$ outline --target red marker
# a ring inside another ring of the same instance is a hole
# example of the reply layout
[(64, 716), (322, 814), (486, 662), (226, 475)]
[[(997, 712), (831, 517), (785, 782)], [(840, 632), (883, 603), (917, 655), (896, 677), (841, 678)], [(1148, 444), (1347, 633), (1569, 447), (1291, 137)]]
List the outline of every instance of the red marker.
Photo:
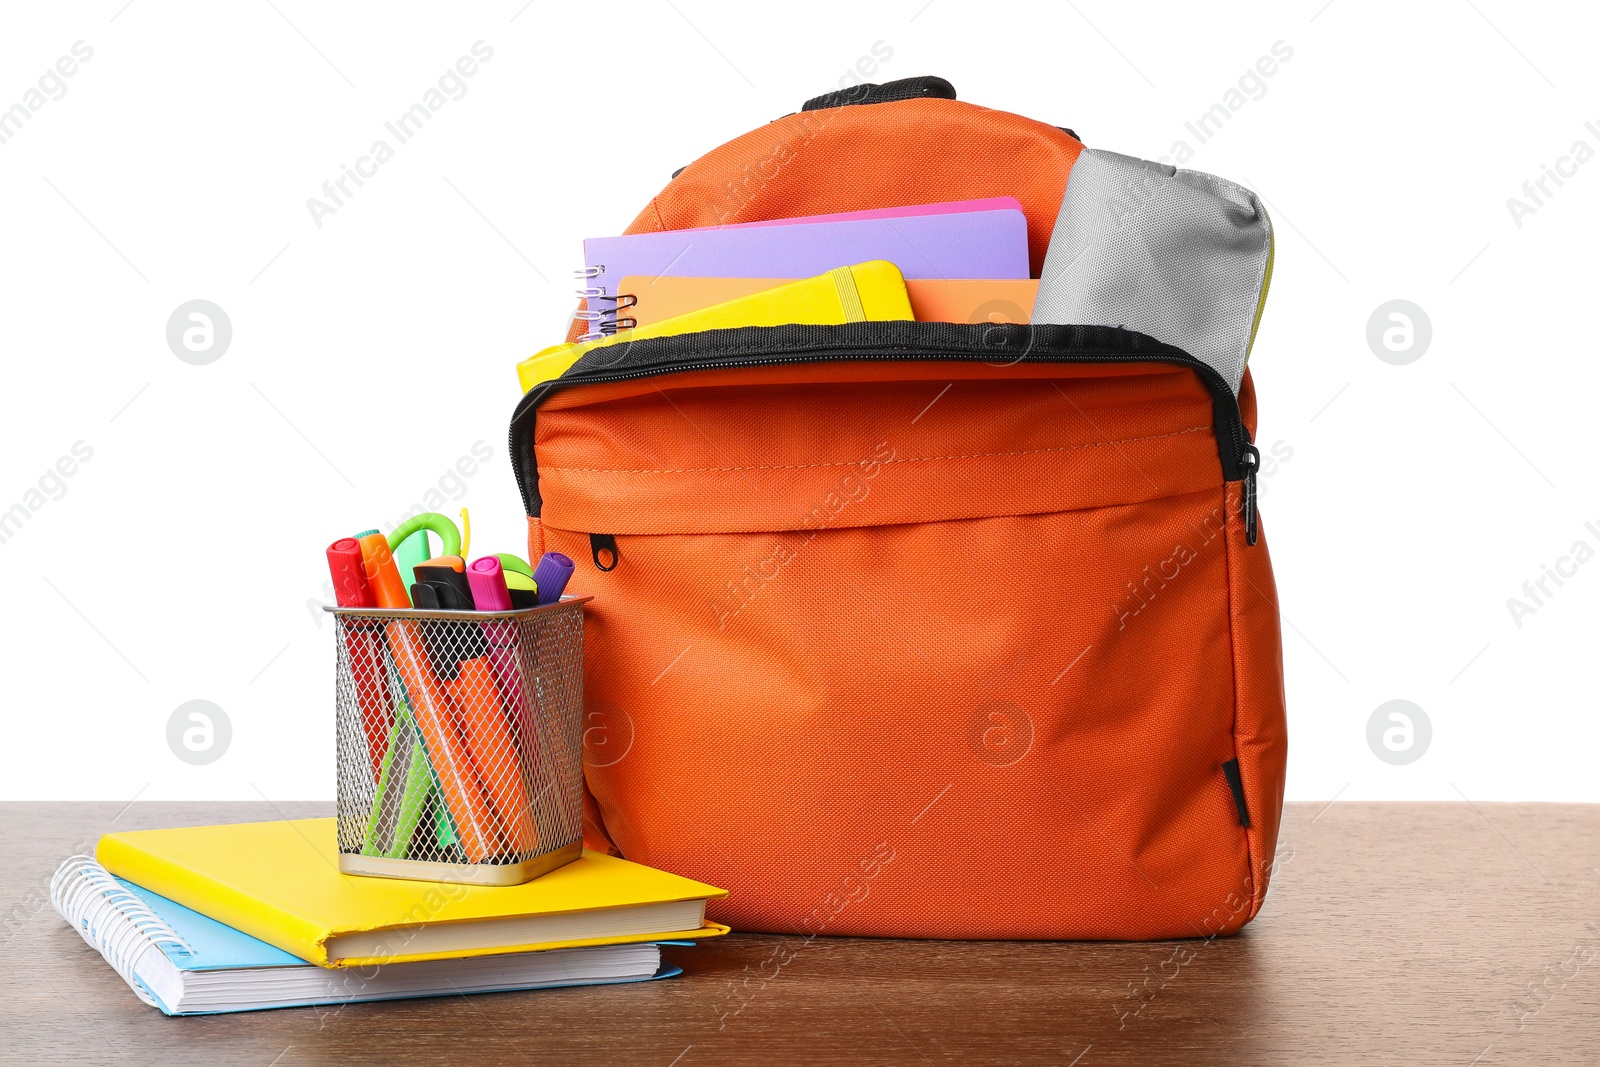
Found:
[[(389, 690), (384, 660), (384, 638), (376, 622), (347, 617), (343, 622), (350, 673), (368, 749), (374, 781), (378, 779), (393, 724), (393, 704)], [(360, 544), (354, 537), (336, 540), (326, 551), (337, 606), (349, 608), (371, 608), (379, 606), (367, 578)]]
[(340, 607), (359, 608), (376, 608), (378, 604), (366, 575), (360, 542), (352, 536), (338, 539), (327, 548), (326, 554), (334, 588), (335, 603)]

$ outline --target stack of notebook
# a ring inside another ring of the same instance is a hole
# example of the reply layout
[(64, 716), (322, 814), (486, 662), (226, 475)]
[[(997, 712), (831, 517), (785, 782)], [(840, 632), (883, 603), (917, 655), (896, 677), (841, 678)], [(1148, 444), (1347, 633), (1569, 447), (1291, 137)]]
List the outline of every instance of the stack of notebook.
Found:
[(518, 365), (523, 390), (557, 377), (591, 348), (623, 341), (719, 328), (791, 324), (827, 325), (895, 319), (968, 323), (1029, 321), (1040, 282), (1031, 278), (1026, 216), (1015, 197), (995, 197), (585, 240), (585, 319), (589, 327), (579, 342), (546, 349)]
[(342, 875), (338, 870), (333, 818), (122, 833), (102, 837), (95, 858), (73, 856), (52, 878), (52, 902), (75, 930), (109, 962), (143, 1001), (172, 1016), (488, 991), (644, 981), (680, 973), (661, 962), (660, 944), (720, 935), (728, 928), (705, 921), (705, 901), (725, 895), (724, 890), (595, 852), (535, 880), (515, 887), (483, 887)]

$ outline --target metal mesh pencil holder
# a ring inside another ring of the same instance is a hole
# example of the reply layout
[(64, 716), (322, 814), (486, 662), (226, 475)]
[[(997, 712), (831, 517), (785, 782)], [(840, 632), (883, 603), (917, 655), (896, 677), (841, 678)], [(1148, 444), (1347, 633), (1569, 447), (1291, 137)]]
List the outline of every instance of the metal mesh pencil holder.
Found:
[(536, 608), (502, 612), (398, 610), (326, 607), (336, 622), (337, 818), (340, 870), (347, 874), (493, 885), (524, 883), (581, 855), (583, 654), (583, 596)]

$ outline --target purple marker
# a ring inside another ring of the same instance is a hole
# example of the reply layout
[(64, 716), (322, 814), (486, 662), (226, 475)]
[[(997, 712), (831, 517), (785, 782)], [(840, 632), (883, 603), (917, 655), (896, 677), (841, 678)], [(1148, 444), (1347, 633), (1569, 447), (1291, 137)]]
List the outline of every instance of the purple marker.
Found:
[(534, 578), (538, 594), (538, 602), (540, 606), (557, 602), (565, 588), (575, 569), (574, 561), (564, 554), (557, 552), (548, 552), (543, 555), (535, 569)]

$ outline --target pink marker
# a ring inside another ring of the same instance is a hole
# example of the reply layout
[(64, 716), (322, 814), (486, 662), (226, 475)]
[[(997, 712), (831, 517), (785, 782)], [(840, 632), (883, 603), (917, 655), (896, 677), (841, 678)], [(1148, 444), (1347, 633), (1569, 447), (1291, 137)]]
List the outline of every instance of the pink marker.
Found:
[[(490, 664), (503, 698), (532, 761), (539, 752), (535, 724), (529, 716), (538, 714), (533, 701), (525, 701), (520, 661), (520, 646), (517, 622), (506, 619), (484, 621), (480, 626), (489, 646)], [(513, 610), (499, 558), (486, 556), (473, 561), (467, 568), (466, 574), (476, 610), (499, 612)]]
[(512, 607), (507, 586), (505, 582), (501, 562), (494, 556), (484, 556), (472, 562), (466, 572), (476, 611), (510, 611)]

